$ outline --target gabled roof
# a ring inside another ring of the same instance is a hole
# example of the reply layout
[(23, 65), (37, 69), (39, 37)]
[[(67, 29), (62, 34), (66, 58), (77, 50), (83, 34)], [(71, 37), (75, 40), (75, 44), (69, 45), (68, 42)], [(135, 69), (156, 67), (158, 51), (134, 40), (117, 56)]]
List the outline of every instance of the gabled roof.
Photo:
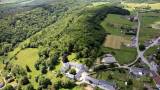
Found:
[(111, 63), (116, 63), (117, 62), (115, 58), (116, 57), (114, 57), (110, 54), (105, 54), (107, 55), (103, 55), (105, 56), (103, 57), (101, 62), (104, 63), (110, 64)]

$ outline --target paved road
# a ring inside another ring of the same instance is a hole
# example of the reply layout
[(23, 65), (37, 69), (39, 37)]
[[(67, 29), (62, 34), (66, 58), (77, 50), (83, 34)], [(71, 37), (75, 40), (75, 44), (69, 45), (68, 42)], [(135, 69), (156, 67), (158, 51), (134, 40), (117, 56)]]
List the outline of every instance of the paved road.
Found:
[(144, 57), (144, 53), (150, 48), (156, 45), (158, 45), (158, 40), (160, 40), (160, 37), (159, 37), (153, 41), (153, 43), (147, 47), (146, 48), (144, 51), (140, 51), (139, 48), (139, 35), (141, 24), (138, 12), (137, 11), (138, 21), (137, 35), (136, 38), (136, 44), (137, 48), (138, 58), (142, 58), (141, 59), (150, 69), (153, 76), (154, 77), (152, 77), (157, 85), (158, 89), (159, 88), (160, 82), (160, 77), (158, 73), (157, 74), (157, 69), (149, 63), (147, 59)]

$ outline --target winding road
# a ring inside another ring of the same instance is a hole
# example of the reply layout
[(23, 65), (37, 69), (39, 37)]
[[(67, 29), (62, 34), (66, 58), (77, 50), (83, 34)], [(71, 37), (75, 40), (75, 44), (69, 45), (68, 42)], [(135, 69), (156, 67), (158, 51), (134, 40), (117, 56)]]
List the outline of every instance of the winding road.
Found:
[[(139, 14), (137, 11), (138, 23), (137, 33), (136, 40), (136, 44), (138, 56), (137, 58), (140, 58), (150, 69), (151, 73), (153, 76), (152, 77), (156, 84), (157, 88), (159, 88), (160, 90), (160, 77), (158, 73), (157, 72), (157, 68), (155, 68), (155, 66), (150, 64), (146, 58), (144, 57), (144, 53), (150, 48), (154, 46), (158, 45), (158, 40), (160, 40), (160, 37), (159, 37), (153, 41), (153, 43), (146, 47), (147, 48), (143, 51), (140, 51), (139, 46), (139, 35), (140, 31), (141, 23), (139, 16)], [(139, 59), (135, 60), (136, 61)]]

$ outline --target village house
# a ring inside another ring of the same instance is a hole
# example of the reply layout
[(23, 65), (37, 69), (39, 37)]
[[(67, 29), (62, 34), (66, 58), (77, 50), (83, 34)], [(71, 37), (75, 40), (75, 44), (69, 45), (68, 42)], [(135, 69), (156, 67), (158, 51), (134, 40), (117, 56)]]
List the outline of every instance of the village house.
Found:
[(101, 63), (104, 64), (110, 64), (117, 63), (116, 59), (115, 58), (115, 57), (110, 54), (105, 54), (102, 58)]
[[(69, 63), (64, 63), (64, 65), (61, 69), (61, 72), (67, 76), (69, 78), (75, 80), (75, 79), (78, 80), (80, 79), (82, 73), (86, 71), (87, 70), (85, 66), (81, 64), (79, 64), (72, 62), (67, 62)], [(70, 68), (75, 68), (76, 70), (76, 75), (73, 75), (69, 73), (69, 69), (72, 69)]]
[(137, 33), (137, 28), (128, 28), (130, 29), (126, 29), (125, 32), (126, 35), (136, 35)]
[(104, 89), (105, 90), (116, 90), (115, 87), (115, 85), (109, 82), (102, 80), (98, 80), (88, 76), (86, 76), (85, 81), (87, 81), (87, 82), (92, 84), (94, 86), (98, 86)]
[(158, 43), (160, 46), (160, 40), (159, 38)]
[(143, 75), (148, 75), (149, 74), (149, 70), (148, 70), (144, 68), (131, 67), (129, 70), (129, 73), (134, 76), (136, 77), (145, 76)]
[(154, 39), (146, 41), (145, 41), (144, 45), (147, 47), (153, 43), (154, 41)]
[(155, 61), (156, 59), (155, 55), (149, 55), (147, 58), (147, 59), (150, 63), (151, 61)]
[(128, 19), (129, 20), (132, 22), (137, 22), (138, 21), (138, 17), (136, 16), (129, 16)]

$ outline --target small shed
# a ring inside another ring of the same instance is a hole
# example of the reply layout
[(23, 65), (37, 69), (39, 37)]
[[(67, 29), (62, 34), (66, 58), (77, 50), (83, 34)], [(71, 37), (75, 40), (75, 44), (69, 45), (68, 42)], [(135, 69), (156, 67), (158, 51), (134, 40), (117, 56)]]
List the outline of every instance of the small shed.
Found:
[(4, 85), (4, 83), (2, 82), (0, 82), (0, 87), (1, 89)]

